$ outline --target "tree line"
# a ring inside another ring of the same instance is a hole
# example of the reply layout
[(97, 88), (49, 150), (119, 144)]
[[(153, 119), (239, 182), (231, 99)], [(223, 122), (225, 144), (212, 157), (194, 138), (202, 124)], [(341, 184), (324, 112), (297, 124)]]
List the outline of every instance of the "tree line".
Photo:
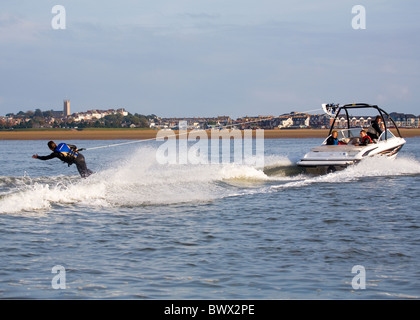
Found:
[(10, 122), (0, 118), (0, 129), (9, 129), (38, 128), (110, 128), (133, 127), (144, 128), (149, 127), (149, 119), (153, 119), (157, 116), (153, 114), (149, 115), (135, 114), (128, 113), (127, 117), (119, 113), (111, 114), (99, 119), (75, 121), (72, 117), (68, 118), (54, 117), (54, 110), (44, 111), (37, 109), (34, 111), (26, 111), (28, 112), (19, 111), (17, 114), (11, 113), (6, 114), (6, 117), (14, 119), (14, 121)]

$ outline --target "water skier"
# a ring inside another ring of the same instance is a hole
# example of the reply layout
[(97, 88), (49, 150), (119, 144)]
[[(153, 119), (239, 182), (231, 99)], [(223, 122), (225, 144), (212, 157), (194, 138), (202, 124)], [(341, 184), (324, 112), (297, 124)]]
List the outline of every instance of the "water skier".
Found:
[(46, 156), (39, 156), (36, 154), (31, 157), (41, 160), (47, 160), (55, 158), (59, 158), (62, 161), (68, 164), (69, 166), (75, 163), (78, 171), (82, 178), (85, 178), (91, 175), (93, 172), (89, 169), (87, 167), (84, 156), (80, 153), (76, 146), (68, 144), (61, 143), (57, 146), (54, 141), (49, 141), (48, 146), (51, 151), (54, 151), (50, 155)]

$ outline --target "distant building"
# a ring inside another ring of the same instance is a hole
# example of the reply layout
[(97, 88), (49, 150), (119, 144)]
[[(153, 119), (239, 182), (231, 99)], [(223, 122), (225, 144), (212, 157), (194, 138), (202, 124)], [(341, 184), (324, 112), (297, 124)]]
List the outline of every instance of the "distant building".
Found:
[(51, 110), (51, 115), (54, 119), (55, 118), (59, 119), (63, 117), (63, 111), (57, 111)]
[(81, 112), (75, 113), (72, 115), (73, 121), (78, 122), (82, 121), (86, 121), (86, 122), (98, 120), (107, 116), (111, 115), (120, 114), (123, 116), (128, 116), (128, 112), (123, 108), (121, 108), (116, 110), (115, 109), (101, 110), (96, 109), (92, 110), (89, 110), (85, 112)]
[(314, 114), (310, 115), (310, 121), (309, 123), (310, 127), (315, 128), (320, 128), (324, 129), (329, 127), (330, 125), (330, 117), (325, 114)]
[(411, 114), (408, 114), (393, 112), (389, 114), (391, 115), (390, 116), (395, 122), (398, 127), (418, 127), (418, 120), (415, 120), (419, 118)]
[(293, 127), (304, 128), (305, 128), (309, 127), (310, 121), (310, 116), (309, 114), (297, 113), (291, 113), (291, 115), (293, 122)]
[(280, 125), (279, 123), (278, 128), (288, 128), (293, 126), (293, 119), (290, 117), (283, 117), (285, 116), (279, 118)]
[(66, 99), (64, 101), (64, 107), (63, 111), (64, 117), (69, 117), (71, 115), (70, 110), (70, 100)]

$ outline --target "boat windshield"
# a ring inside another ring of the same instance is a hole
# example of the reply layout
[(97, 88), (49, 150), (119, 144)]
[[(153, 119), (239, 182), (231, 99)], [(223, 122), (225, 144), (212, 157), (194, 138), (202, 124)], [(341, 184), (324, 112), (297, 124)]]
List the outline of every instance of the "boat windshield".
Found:
[[(337, 137), (339, 141), (345, 144), (355, 144), (359, 143), (360, 133), (361, 130), (364, 130), (361, 128), (349, 128), (351, 129), (346, 129), (338, 130), (337, 133), (338, 133)], [(388, 128), (385, 135), (385, 131), (382, 133), (377, 142), (381, 141), (385, 141), (396, 137), (395, 136)], [(323, 141), (324, 146), (327, 142), (327, 141), (328, 138)]]
[(348, 129), (340, 130), (338, 132), (338, 139), (341, 140), (348, 138), (360, 137), (360, 131), (364, 129), (360, 128), (350, 128), (352, 129)]
[[(359, 142), (360, 132), (360, 131), (364, 129), (361, 128), (352, 128), (348, 129), (336, 130), (337, 132), (337, 137), (339, 141), (345, 144), (355, 144)], [(324, 140), (323, 144), (324, 146), (327, 142), (328, 137)]]
[(385, 132), (382, 133), (378, 140), (379, 141), (385, 141), (387, 138), (388, 140), (396, 137), (395, 136), (388, 128), (386, 131), (387, 134), (385, 136)]

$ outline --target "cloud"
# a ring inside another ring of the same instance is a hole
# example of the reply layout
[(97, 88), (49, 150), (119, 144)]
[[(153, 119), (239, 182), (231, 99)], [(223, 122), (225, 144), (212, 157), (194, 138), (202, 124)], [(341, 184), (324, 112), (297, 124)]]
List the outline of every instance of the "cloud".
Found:
[(182, 18), (186, 18), (204, 20), (213, 20), (220, 19), (221, 15), (218, 13), (208, 13), (203, 12), (199, 13), (183, 13), (179, 14), (179, 17)]
[[(409, 87), (405, 85), (395, 84), (396, 83), (392, 84), (389, 84), (385, 85), (385, 86), (377, 96), (378, 103), (383, 103), (381, 104), (390, 103), (396, 103), (396, 100), (398, 100), (398, 103), (403, 103), (410, 100), (412, 93)], [(396, 106), (400, 107), (400, 105)]]
[(38, 40), (41, 34), (48, 29), (47, 26), (26, 18), (23, 18), (16, 15), (4, 14), (0, 14), (0, 44), (15, 43), (20, 43), (24, 44), (31, 43)]

